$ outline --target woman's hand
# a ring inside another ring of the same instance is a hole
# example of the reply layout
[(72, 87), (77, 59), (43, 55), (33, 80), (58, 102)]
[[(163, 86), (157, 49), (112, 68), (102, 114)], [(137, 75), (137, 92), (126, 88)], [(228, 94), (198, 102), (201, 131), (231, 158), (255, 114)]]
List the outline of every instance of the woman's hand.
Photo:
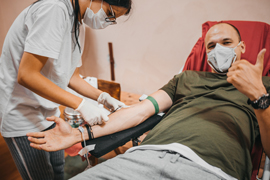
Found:
[(73, 131), (77, 131), (80, 132), (76, 129), (73, 129), (70, 125), (63, 120), (63, 119), (53, 116), (51, 117), (45, 118), (49, 121), (53, 121), (57, 124), (56, 125), (53, 129), (47, 130), (49, 131), (39, 132), (27, 133), (28, 139), (31, 142), (30, 145), (32, 147), (39, 150), (52, 151), (56, 151), (68, 148), (69, 147), (78, 142), (76, 139), (75, 132)]
[(104, 92), (102, 93), (101, 93), (97, 100), (100, 103), (104, 105), (112, 111), (114, 111), (118, 109), (119, 108), (125, 107), (125, 104), (110, 96), (108, 93)]
[(109, 117), (107, 115), (106, 111), (94, 105), (90, 102), (84, 99), (83, 100), (79, 106), (76, 110), (77, 111), (81, 114), (84, 120), (85, 121), (90, 125), (92, 126), (98, 124), (102, 124), (104, 120), (106, 123), (109, 119)]

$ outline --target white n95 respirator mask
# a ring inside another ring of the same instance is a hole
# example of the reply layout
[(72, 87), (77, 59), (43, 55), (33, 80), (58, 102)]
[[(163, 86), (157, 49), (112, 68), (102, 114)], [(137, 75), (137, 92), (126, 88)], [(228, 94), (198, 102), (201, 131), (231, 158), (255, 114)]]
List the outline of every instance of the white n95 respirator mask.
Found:
[(234, 48), (226, 47), (223, 46), (218, 43), (216, 43), (216, 45), (214, 49), (207, 54), (208, 58), (207, 60), (208, 64), (212, 67), (213, 70), (220, 74), (224, 74), (225, 75), (233, 62), (235, 62), (236, 58), (235, 48), (239, 46), (241, 42), (239, 42), (239, 44), (235, 47)]
[(91, 0), (90, 5), (86, 10), (83, 20), (84, 23), (88, 26), (93, 29), (103, 29), (109, 26), (110, 25), (114, 24), (114, 22), (110, 22), (106, 21), (106, 18), (108, 18), (107, 14), (104, 11), (102, 7), (103, 3), (103, 1), (102, 0), (101, 8), (96, 14), (90, 9), (92, 2), (92, 0)]

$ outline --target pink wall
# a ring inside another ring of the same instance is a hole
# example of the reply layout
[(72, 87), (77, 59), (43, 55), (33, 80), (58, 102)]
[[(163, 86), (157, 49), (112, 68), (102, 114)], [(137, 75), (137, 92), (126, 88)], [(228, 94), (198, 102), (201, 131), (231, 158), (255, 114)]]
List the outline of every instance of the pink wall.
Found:
[(30, 5), (35, 0), (0, 0), (0, 52), (2, 52), (2, 48), (4, 40), (5, 37), (10, 27), (15, 19), (23, 9)]
[[(110, 80), (110, 65), (108, 59), (108, 42), (113, 42), (114, 48), (114, 55), (116, 63), (115, 69), (116, 73), (116, 81), (121, 83), (122, 90), (140, 94), (144, 93), (149, 94), (155, 91), (169, 81), (180, 69), (183, 65), (193, 46), (201, 34), (201, 24), (209, 20), (243, 20), (262, 21), (270, 24), (270, 0), (203, 0), (134, 0), (133, 10), (128, 20), (126, 17), (117, 19), (118, 24), (103, 30), (92, 30), (86, 27), (86, 33), (85, 46), (83, 56), (83, 65), (81, 69), (81, 74), (88, 76), (95, 76), (103, 79)], [(22, 9), (32, 2), (31, 0), (0, 0), (0, 49), (2, 46), (3, 41), (8, 29), (15, 18)]]

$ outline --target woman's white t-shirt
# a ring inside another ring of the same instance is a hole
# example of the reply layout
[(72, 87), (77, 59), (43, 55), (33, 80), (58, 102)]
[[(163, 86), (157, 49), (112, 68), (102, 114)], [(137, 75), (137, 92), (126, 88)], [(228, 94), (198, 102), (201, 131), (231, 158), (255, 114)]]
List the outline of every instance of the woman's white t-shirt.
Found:
[(45, 120), (45, 118), (54, 115), (59, 117), (60, 113), (57, 104), (45, 99), (17, 83), (17, 78), (18, 70), (22, 55), (26, 52), (39, 55), (44, 56), (49, 58), (46, 63), (41, 72), (44, 76), (63, 89), (66, 89), (70, 79), (76, 68), (81, 66), (81, 54), (74, 38), (73, 29), (73, 9), (70, 0), (43, 0), (27, 8), (18, 16), (12, 25), (5, 39), (0, 60), (0, 121), (1, 125), (0, 129), (3, 137), (12, 137), (25, 136), (27, 132), (37, 132), (45, 129), (53, 124)]

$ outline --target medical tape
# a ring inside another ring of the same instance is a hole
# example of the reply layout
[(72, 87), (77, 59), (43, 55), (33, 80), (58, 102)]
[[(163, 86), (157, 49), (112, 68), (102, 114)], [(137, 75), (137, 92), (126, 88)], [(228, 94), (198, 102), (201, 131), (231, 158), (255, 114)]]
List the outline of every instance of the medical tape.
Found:
[(93, 150), (95, 147), (95, 143), (94, 145), (90, 145), (86, 146), (86, 143), (83, 132), (84, 132), (84, 130), (82, 126), (79, 126), (78, 129), (81, 133), (83, 138), (84, 144), (84, 148), (80, 150), (78, 154), (81, 156), (84, 156), (86, 158), (88, 165), (86, 169), (90, 168), (91, 166), (91, 164), (88, 158), (88, 155), (89, 151)]
[(77, 153), (81, 156), (87, 157), (86, 156), (88, 155), (89, 151), (91, 151), (95, 149), (96, 144), (94, 144), (86, 146)]
[(84, 130), (82, 126), (79, 126), (78, 129), (81, 133), (83, 138), (84, 144), (84, 148), (82, 149), (81, 150), (78, 154), (80, 154), (82, 156), (87, 156), (89, 151), (93, 150), (95, 148), (95, 144), (86, 146), (86, 141), (85, 140), (84, 133), (83, 135)]
[(158, 114), (159, 110), (159, 107), (157, 102), (153, 97), (149, 96), (145, 99), (147, 99), (150, 100), (154, 106), (155, 110), (155, 114)]
[(78, 129), (80, 132), (81, 132), (84, 143), (84, 148), (86, 146), (86, 142), (84, 137), (84, 133), (83, 135), (84, 131), (83, 127), (79, 126)]

